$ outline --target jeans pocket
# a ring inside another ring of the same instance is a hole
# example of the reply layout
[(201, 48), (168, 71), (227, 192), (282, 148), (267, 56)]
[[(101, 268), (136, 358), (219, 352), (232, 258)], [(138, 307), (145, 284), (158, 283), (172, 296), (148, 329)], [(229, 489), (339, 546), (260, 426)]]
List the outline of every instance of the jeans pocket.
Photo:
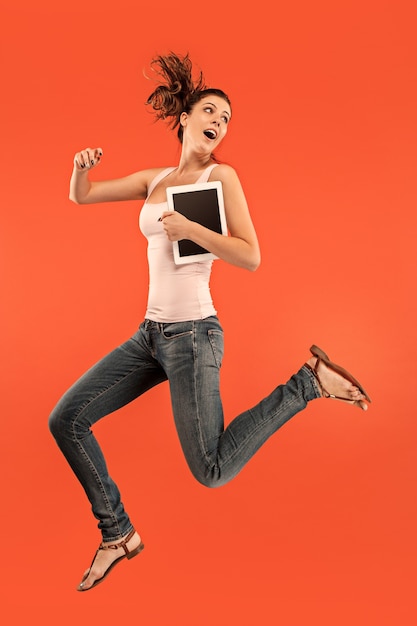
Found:
[(165, 339), (170, 340), (186, 336), (193, 334), (193, 329), (190, 327), (190, 323), (186, 322), (178, 322), (170, 324), (163, 324), (162, 334)]
[(219, 369), (221, 367), (224, 351), (224, 347), (223, 332), (220, 330), (210, 329), (206, 332), (208, 332), (208, 337), (213, 353), (216, 365)]

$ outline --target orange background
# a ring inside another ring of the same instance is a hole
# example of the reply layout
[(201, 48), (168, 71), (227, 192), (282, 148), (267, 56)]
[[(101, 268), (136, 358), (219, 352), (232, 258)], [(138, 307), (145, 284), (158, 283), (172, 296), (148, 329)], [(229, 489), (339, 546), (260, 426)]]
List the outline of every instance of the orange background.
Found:
[[(2, 210), (1, 247), (3, 349), (1, 367), (3, 512), (2, 517), (2, 618), (6, 624), (143, 624), (147, 626), (345, 626), (411, 626), (416, 624), (416, 356), (416, 227), (417, 63), (415, 2), (400, 0), (295, 0), (291, 2), (174, 2), (17, 0), (1, 2), (2, 80)], [(254, 275), (216, 261), (212, 291), (227, 338), (222, 383), (227, 420), (288, 379), (307, 357), (314, 341), (361, 379), (374, 402), (367, 414), (328, 400), (312, 404), (271, 439), (236, 479), (221, 490), (206, 490), (195, 482), (186, 468), (173, 425), (167, 387), (162, 386), (100, 423), (96, 429), (127, 508), (148, 546), (140, 559), (121, 565), (107, 582), (87, 595), (74, 590), (100, 539), (89, 506), (47, 429), (47, 416), (62, 393), (92, 363), (135, 332), (145, 309), (147, 278), (144, 241), (136, 226), (140, 205), (133, 203), (81, 207), (67, 200), (73, 153), (86, 146), (102, 146), (105, 156), (96, 177), (116, 177), (147, 167), (176, 164), (179, 145), (162, 123), (155, 125), (143, 104), (153, 85), (142, 76), (152, 55), (172, 50), (190, 55), (212, 86), (223, 88), (232, 98), (234, 117), (219, 157), (237, 168), (249, 201), (263, 252), (263, 264)]]

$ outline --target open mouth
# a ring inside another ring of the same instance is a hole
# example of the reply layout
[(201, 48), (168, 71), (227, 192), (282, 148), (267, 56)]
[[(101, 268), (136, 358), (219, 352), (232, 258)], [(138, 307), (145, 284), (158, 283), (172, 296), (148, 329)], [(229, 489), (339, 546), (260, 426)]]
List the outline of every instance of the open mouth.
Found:
[(210, 129), (203, 131), (205, 136), (209, 139), (211, 140), (215, 140), (217, 138), (217, 134), (214, 130)]

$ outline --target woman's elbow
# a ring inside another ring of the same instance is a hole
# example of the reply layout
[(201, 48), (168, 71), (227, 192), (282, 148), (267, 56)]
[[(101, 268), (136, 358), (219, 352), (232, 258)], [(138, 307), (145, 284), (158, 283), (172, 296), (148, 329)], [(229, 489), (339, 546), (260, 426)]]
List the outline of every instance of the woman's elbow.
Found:
[(253, 256), (249, 261), (246, 267), (246, 269), (247, 269), (252, 272), (256, 271), (259, 267), (261, 262), (261, 256), (259, 252), (257, 254), (253, 255)]
[(69, 200), (78, 205), (84, 204), (87, 203), (80, 198), (77, 197), (77, 196), (70, 192), (69, 195)]
[(258, 262), (254, 263), (249, 267), (248, 268), (249, 271), (254, 272), (258, 269), (260, 264), (260, 259)]

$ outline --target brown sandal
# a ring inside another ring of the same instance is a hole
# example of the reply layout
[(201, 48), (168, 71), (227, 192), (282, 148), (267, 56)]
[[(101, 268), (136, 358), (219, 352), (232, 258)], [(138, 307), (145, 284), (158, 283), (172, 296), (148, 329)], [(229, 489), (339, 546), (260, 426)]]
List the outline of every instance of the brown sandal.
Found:
[[(137, 547), (131, 551), (128, 551), (127, 544), (134, 535), (136, 531), (132, 529), (125, 539), (118, 543), (110, 545), (102, 544), (100, 545), (95, 554), (90, 567), (86, 574), (84, 575), (83, 579), (77, 588), (78, 591), (87, 591), (93, 588), (99, 584), (104, 580), (114, 567), (117, 564), (122, 560), (126, 558), (129, 560), (136, 556), (144, 549), (144, 545), (141, 541)], [(121, 547), (124, 549), (125, 554), (114, 560), (100, 578), (95, 580), (91, 587), (84, 589), (83, 586), (84, 582), (88, 576), (97, 555), (100, 550), (114, 550)]]
[(355, 401), (348, 398), (336, 396), (334, 394), (330, 394), (322, 385), (318, 372), (318, 368), (321, 361), (329, 368), (356, 386), (365, 397), (368, 402), (372, 401), (360, 383), (346, 370), (342, 367), (332, 362), (326, 354), (320, 348), (314, 345), (309, 349), (313, 356), (318, 357), (314, 368), (307, 364), (306, 365), (313, 373), (325, 398), (329, 398), (336, 399), (355, 404), (363, 409), (363, 408), (359, 401)]

